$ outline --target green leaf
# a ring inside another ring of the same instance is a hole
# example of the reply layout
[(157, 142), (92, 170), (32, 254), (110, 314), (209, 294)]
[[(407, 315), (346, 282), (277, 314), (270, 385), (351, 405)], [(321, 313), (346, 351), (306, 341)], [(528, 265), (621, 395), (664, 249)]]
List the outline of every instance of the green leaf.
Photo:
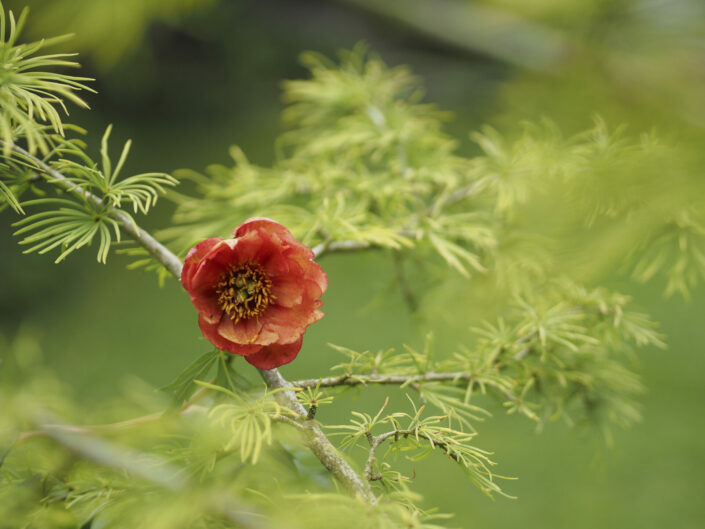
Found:
[(11, 189), (7, 186), (0, 180), (0, 199), (10, 205), (11, 208), (17, 213), (24, 213), (24, 212), (20, 204)]
[[(87, 109), (88, 105), (76, 94), (80, 91), (95, 92), (83, 83), (92, 79), (68, 75), (50, 71), (58, 68), (75, 67), (79, 64), (69, 59), (74, 55), (61, 53), (38, 55), (39, 50), (57, 43), (61, 39), (46, 39), (36, 42), (16, 44), (28, 13), (27, 8), (23, 9), (17, 21), (10, 10), (6, 15), (2, 3), (0, 3), (0, 52), (3, 69), (3, 96), (0, 100), (0, 140), (2, 140), (2, 154), (7, 158), (10, 154), (13, 146), (21, 136), (26, 142), (28, 151), (32, 154), (38, 150), (45, 154), (51, 150), (50, 131), (63, 135), (64, 128), (59, 111), (68, 112), (65, 104), (67, 100)], [(9, 18), (10, 25), (6, 29), (6, 22)]]
[(160, 391), (172, 393), (176, 402), (181, 403), (190, 397), (196, 387), (194, 380), (201, 379), (208, 373), (212, 366), (220, 356), (220, 351), (216, 349), (201, 356), (191, 364), (175, 379), (169, 384), (161, 388)]
[(453, 268), (466, 277), (470, 276), (466, 265), (478, 271), (484, 272), (485, 268), (480, 263), (477, 256), (458, 245), (442, 238), (432, 233), (429, 233), (429, 240), (433, 246), (449, 266)]
[[(92, 242), (95, 237), (99, 237), (99, 249), (97, 258), (99, 262), (105, 263), (110, 245), (113, 239), (120, 241), (120, 232), (117, 223), (103, 213), (95, 210), (88, 204), (78, 204), (68, 199), (52, 198), (44, 198), (24, 202), (22, 206), (35, 205), (53, 205), (58, 206), (57, 210), (44, 211), (24, 218), (12, 225), (19, 228), (14, 232), (15, 236), (25, 234), (20, 244), (30, 246), (24, 253), (36, 252), (44, 254), (58, 247), (62, 252), (54, 262), (61, 262), (70, 253)], [(112, 233), (109, 228), (113, 229)]]

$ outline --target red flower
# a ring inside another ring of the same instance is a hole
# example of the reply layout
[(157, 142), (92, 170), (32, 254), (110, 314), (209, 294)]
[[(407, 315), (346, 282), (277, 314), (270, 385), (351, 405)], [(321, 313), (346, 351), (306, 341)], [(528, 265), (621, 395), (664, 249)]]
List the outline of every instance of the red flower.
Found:
[(233, 230), (234, 239), (209, 238), (199, 243), (187, 253), (181, 276), (181, 280), (199, 314), (198, 323), (205, 337), (219, 349), (243, 356), (251, 364), (262, 369), (270, 369), (291, 362), (299, 353), (306, 328), (323, 317), (320, 298), (328, 284), (327, 277), (319, 265), (312, 261), (314, 255), (311, 249), (294, 239), (289, 230), (277, 222), (264, 218), (252, 218)]

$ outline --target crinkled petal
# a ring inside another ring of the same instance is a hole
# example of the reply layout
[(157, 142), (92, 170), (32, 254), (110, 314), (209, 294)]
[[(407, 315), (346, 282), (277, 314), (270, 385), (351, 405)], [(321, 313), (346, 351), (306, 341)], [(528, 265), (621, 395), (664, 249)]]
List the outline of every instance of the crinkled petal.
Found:
[(274, 344), (263, 347), (261, 351), (247, 356), (245, 358), (247, 362), (260, 369), (272, 369), (288, 363), (294, 360), (298, 354), (302, 346), (303, 336), (296, 341), (288, 344)]
[(319, 288), (321, 293), (317, 297), (323, 294), (327, 289), (329, 284), (327, 275), (317, 263), (311, 262), (308, 268), (307, 273), (307, 278), (315, 282)]
[(273, 254), (266, 259), (262, 259), (260, 262), (268, 276), (273, 279), (279, 277), (292, 277), (303, 276), (304, 271), (302, 267), (298, 264), (296, 260), (288, 257), (288, 251), (284, 250), (280, 250), (279, 252)]
[[(325, 288), (321, 288), (321, 282), (312, 279), (308, 279), (304, 281), (305, 290), (303, 295), (309, 299), (317, 299), (321, 297), (325, 290)], [(326, 282), (327, 284), (327, 277)]]
[(263, 330), (277, 334), (279, 343), (289, 343), (297, 339), (301, 336), (307, 327), (320, 319), (323, 315), (322, 311), (315, 310), (323, 303), (319, 301), (311, 301), (294, 307), (288, 308), (275, 305), (268, 308), (261, 318), (263, 322)]
[(237, 238), (242, 236), (251, 231), (263, 231), (270, 234), (277, 234), (282, 239), (289, 241), (295, 241), (290, 231), (284, 226), (271, 219), (262, 217), (255, 217), (247, 220), (233, 231), (233, 236)]
[(203, 293), (199, 295), (193, 294), (190, 296), (193, 304), (197, 310), (200, 317), (202, 317), (211, 324), (219, 322), (223, 314), (222, 310), (218, 304), (215, 291), (208, 293)]
[(249, 261), (261, 261), (263, 255), (269, 256), (274, 250), (269, 248), (268, 241), (256, 232), (251, 232), (233, 240), (232, 238), (234, 251), (233, 256), (234, 261), (241, 263)]
[(237, 255), (234, 249), (235, 245), (235, 240), (222, 240), (211, 248), (207, 255), (201, 260), (194, 273), (192, 274), (190, 287), (188, 290), (192, 293), (198, 293), (202, 291), (209, 291), (213, 289), (217, 283), (220, 276), (228, 271), (236, 260)]
[(189, 251), (184, 261), (184, 265), (182, 269), (181, 278), (182, 285), (187, 291), (191, 291), (191, 282), (199, 264), (214, 246), (223, 240), (223, 238), (215, 237), (206, 239), (195, 246)]
[(258, 232), (260, 236), (269, 238), (288, 253), (293, 251), (304, 259), (310, 260), (314, 258), (314, 253), (310, 248), (295, 239), (289, 230), (284, 226), (268, 218), (257, 217), (249, 219), (234, 230), (233, 236), (237, 238), (254, 231)]

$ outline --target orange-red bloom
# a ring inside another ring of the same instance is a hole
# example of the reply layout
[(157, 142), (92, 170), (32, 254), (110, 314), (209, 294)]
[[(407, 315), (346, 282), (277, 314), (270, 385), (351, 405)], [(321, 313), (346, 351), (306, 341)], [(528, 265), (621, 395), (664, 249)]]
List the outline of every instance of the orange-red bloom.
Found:
[(264, 218), (252, 218), (233, 230), (233, 239), (209, 238), (199, 243), (187, 253), (181, 276), (181, 280), (199, 314), (198, 321), (204, 336), (219, 349), (243, 356), (251, 364), (262, 369), (270, 369), (290, 362), (298, 355), (306, 328), (323, 317), (320, 298), (329, 283), (327, 277), (319, 265), (312, 261), (314, 255), (312, 250), (293, 238), (289, 230), (277, 222)]

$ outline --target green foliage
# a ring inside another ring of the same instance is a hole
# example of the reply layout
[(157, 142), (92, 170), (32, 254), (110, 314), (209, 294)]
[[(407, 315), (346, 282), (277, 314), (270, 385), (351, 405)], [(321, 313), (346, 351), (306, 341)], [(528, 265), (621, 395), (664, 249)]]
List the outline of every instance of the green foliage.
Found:
[[(246, 395), (214, 384), (199, 382), (205, 393), (188, 407), (174, 412), (163, 395), (138, 388), (108, 407), (128, 416), (142, 413), (137, 419), (106, 425), (69, 424), (70, 418), (98, 412), (103, 403), (88, 411), (86, 404), (70, 400), (68, 390), (36, 364), (35, 341), (29, 338), (16, 341), (5, 351), (0, 392), (5, 408), (0, 424), (4, 447), (15, 444), (0, 466), (0, 519), (11, 526), (76, 527), (98, 525), (111, 528), (238, 527), (267, 527), (307, 528), (327, 519), (326, 526), (337, 528), (361, 527), (380, 528), (404, 526), (432, 529), (435, 515), (410, 507), (419, 496), (401, 491), (375, 506), (365, 505), (359, 499), (335, 492), (330, 479), (316, 480), (318, 466), (298, 455), (304, 446), (298, 432), (303, 424), (273, 400), (273, 391), (259, 391)], [(129, 408), (127, 402), (139, 402), (142, 410)]]
[(304, 55), (304, 62), (311, 71), (313, 79), (285, 83), (285, 99), (291, 103), (283, 115), (292, 128), (276, 142), (281, 154), (279, 162), (273, 168), (261, 168), (250, 163), (239, 148), (230, 149), (235, 167), (212, 166), (208, 177), (192, 172), (181, 172), (180, 177), (195, 182), (199, 198), (170, 193), (178, 205), (175, 221), (182, 225), (163, 230), (160, 234), (183, 251), (195, 241), (208, 235), (225, 234), (246, 217), (257, 214), (275, 218), (289, 227), (308, 245), (352, 241), (390, 249), (417, 248), (436, 253), (463, 274), (484, 269), (477, 252), (495, 245), (494, 235), (488, 226), (493, 220), (480, 212), (444, 211), (445, 206), (463, 199), (465, 186), (473, 182), (468, 162), (452, 154), (457, 143), (440, 129), (445, 116), (431, 106), (419, 103), (421, 91), (414, 77), (404, 68), (387, 69), (378, 57), (368, 57), (363, 46), (342, 55), (340, 66), (313, 54)]
[(30, 215), (12, 225), (18, 228), (13, 235), (22, 235), (32, 232), (24, 237), (19, 244), (31, 246), (23, 253), (30, 253), (36, 251), (41, 254), (46, 253), (58, 247), (62, 250), (54, 262), (59, 263), (69, 254), (85, 245), (89, 245), (95, 237), (99, 236), (99, 244), (97, 260), (105, 264), (113, 236), (120, 241), (120, 231), (117, 223), (102, 211), (94, 209), (91, 204), (87, 204), (82, 207), (74, 201), (63, 198), (43, 198), (22, 202), (25, 207), (34, 205), (53, 206), (59, 208)]
[(298, 399), (308, 410), (307, 417), (313, 419), (317, 412), (318, 408), (322, 405), (327, 405), (333, 403), (334, 397), (325, 393), (325, 392), (320, 389), (320, 383), (313, 387), (309, 387), (302, 391), (297, 395)]
[(163, 287), (167, 278), (171, 277), (171, 273), (165, 268), (165, 266), (153, 258), (145, 248), (141, 247), (130, 247), (126, 248), (120, 248), (116, 250), (116, 254), (121, 254), (133, 258), (138, 258), (127, 265), (127, 268), (133, 270), (142, 270), (148, 272), (154, 272), (157, 276), (159, 285)]
[[(107, 143), (111, 128), (109, 126), (103, 138), (100, 164), (95, 163), (85, 152), (83, 143), (79, 140), (67, 140), (55, 135), (48, 136), (47, 140), (52, 146), (52, 152), (42, 161), (25, 151), (15, 149), (9, 159), (8, 169), (0, 176), (19, 174), (27, 170), (59, 188), (51, 188), (60, 197), (48, 196), (22, 202), (23, 207), (41, 206), (46, 210), (27, 216), (13, 225), (19, 228), (14, 235), (25, 235), (20, 244), (32, 246), (25, 252), (37, 251), (45, 253), (58, 247), (62, 250), (55, 262), (60, 262), (73, 251), (92, 242), (97, 235), (99, 239), (98, 261), (105, 263), (112, 241), (120, 241), (119, 219), (115, 217), (117, 212), (134, 223), (129, 213), (119, 209), (124, 204), (131, 204), (134, 212), (147, 213), (165, 187), (175, 185), (177, 180), (165, 173), (144, 173), (128, 177), (121, 180), (117, 179), (129, 151), (130, 141), (126, 143), (114, 169), (110, 160)], [(22, 171), (10, 170), (21, 167)]]
[(668, 222), (664, 223), (660, 230), (654, 234), (648, 243), (646, 253), (637, 264), (633, 273), (634, 277), (641, 281), (648, 281), (660, 272), (665, 273), (668, 279), (666, 290), (667, 296), (677, 292), (684, 297), (689, 297), (691, 290), (697, 286), (699, 282), (705, 280), (705, 223), (697, 210), (681, 212)]
[[(27, 252), (45, 253), (56, 248), (62, 250), (55, 262), (60, 262), (73, 251), (98, 239), (98, 262), (105, 262), (112, 242), (120, 240), (118, 212), (135, 224), (128, 213), (119, 210), (125, 205), (131, 205), (133, 212), (147, 213), (167, 186), (176, 185), (176, 179), (163, 173), (144, 173), (118, 179), (130, 149), (131, 141), (126, 142), (116, 164), (112, 164), (108, 151), (108, 141), (112, 126), (107, 128), (101, 144), (101, 162), (96, 164), (85, 152), (85, 145), (80, 139), (65, 137), (66, 132), (83, 133), (83, 129), (62, 123), (57, 107), (67, 113), (66, 102), (87, 106), (75, 92), (91, 89), (82, 83), (89, 79), (52, 72), (56, 67), (78, 67), (78, 63), (68, 60), (70, 54), (36, 55), (40, 49), (64, 39), (53, 39), (27, 44), (18, 44), (17, 40), (27, 17), (26, 8), (17, 19), (0, 4), (0, 139), (4, 161), (0, 165), (0, 210), (8, 206), (22, 215), (26, 206), (44, 206), (45, 210), (18, 221), (16, 235), (27, 234), (20, 244), (29, 245)], [(20, 196), (30, 189), (42, 197), (22, 202)], [(41, 186), (42, 181), (50, 185), (50, 196)]]
[(123, 166), (131, 146), (131, 140), (126, 141), (116, 166), (112, 168), (111, 161), (108, 152), (108, 141), (112, 128), (111, 124), (106, 130), (101, 143), (101, 170), (88, 164), (90, 170), (86, 172), (86, 166), (68, 162), (60, 170), (65, 174), (72, 174), (71, 167), (77, 171), (84, 171), (83, 179), (75, 182), (85, 190), (93, 189), (102, 195), (104, 201), (119, 209), (123, 200), (132, 204), (134, 213), (140, 212), (147, 214), (151, 206), (155, 204), (159, 195), (165, 192), (164, 186), (172, 186), (177, 183), (174, 178), (164, 173), (144, 173), (128, 177), (119, 181), (117, 179), (119, 173)]
[[(418, 461), (427, 457), (435, 450), (440, 450), (466, 470), (471, 480), (486, 494), (498, 493), (503, 494), (500, 488), (494, 481), (495, 477), (489, 468), (495, 464), (489, 458), (490, 453), (476, 447), (471, 443), (476, 434), (464, 432), (453, 428), (448, 416), (422, 416), (424, 406), (417, 408), (412, 401), (413, 414), (398, 412), (387, 415), (383, 415), (387, 402), (373, 418), (369, 414), (352, 411), (356, 419), (351, 419), (351, 425), (338, 425), (333, 428), (349, 432), (345, 436), (340, 446), (347, 449), (358, 446), (365, 440), (370, 444), (370, 452), (366, 469), (368, 479), (379, 482), (383, 487), (403, 485), (404, 481), (397, 473), (391, 473), (391, 479), (387, 479), (384, 473), (376, 471), (379, 466), (374, 457), (380, 445), (386, 442), (390, 445), (384, 456), (403, 454), (411, 461)], [(379, 427), (385, 428), (384, 433), (374, 433)]]
[(56, 106), (68, 113), (63, 100), (68, 100), (82, 107), (87, 107), (86, 103), (75, 93), (82, 90), (93, 91), (83, 83), (91, 79), (50, 72), (55, 67), (79, 67), (78, 63), (68, 59), (76, 54), (65, 54), (35, 55), (43, 48), (57, 44), (66, 38), (62, 37), (24, 44), (18, 44), (18, 39), (26, 21), (28, 10), (24, 8), (17, 20), (11, 10), (5, 13), (4, 6), (0, 2), (0, 63), (3, 67), (0, 71), (0, 138), (3, 142), (3, 156), (8, 157), (12, 145), (20, 134), (27, 142), (29, 152), (34, 153), (37, 149), (46, 154), (50, 148), (42, 122), (49, 124), (56, 133), (63, 134), (62, 121)]
[(222, 357), (224, 353), (217, 350), (213, 350), (200, 356), (190, 365), (180, 373), (178, 377), (160, 390), (173, 394), (175, 402), (180, 404), (187, 400), (192, 394), (196, 387), (195, 381), (203, 379), (208, 373), (216, 362)]
[[(660, 140), (653, 134), (630, 139), (622, 126), (612, 130), (598, 117), (593, 128), (568, 138), (549, 120), (526, 125), (517, 137), (507, 137), (489, 126), (471, 136), (482, 152), (469, 159), (456, 154), (457, 143), (442, 130), (446, 115), (420, 101), (423, 92), (417, 80), (403, 67), (389, 68), (362, 46), (342, 54), (339, 64), (311, 52), (302, 58), (312, 78), (284, 83), (284, 98), (289, 104), (282, 116), (290, 128), (276, 141), (278, 160), (271, 168), (252, 165), (238, 147), (231, 148), (234, 167), (210, 166), (205, 175), (183, 170), (179, 176), (195, 184), (195, 196), (169, 193), (177, 205), (175, 224), (159, 233), (182, 253), (203, 237), (226, 234), (243, 219), (256, 215), (269, 216), (289, 226), (298, 237), (311, 246), (319, 244), (323, 252), (341, 242), (402, 251), (402, 256), (425, 261), (424, 274), (442, 275), (448, 266), (465, 276), (476, 273), (491, 275), (511, 295), (527, 293), (535, 281), (556, 275), (554, 269), (590, 267), (598, 272), (628, 261), (640, 279), (651, 279), (659, 270), (669, 276), (668, 292), (688, 293), (703, 275), (701, 218), (695, 213), (705, 208), (700, 192), (683, 193), (694, 169), (687, 161), (673, 168), (681, 152), (678, 143)], [(548, 257), (557, 248), (565, 248), (563, 255), (575, 255), (574, 261), (557, 261)], [(446, 266), (430, 268), (434, 253)], [(575, 249), (576, 233), (585, 241), (581, 248)], [(615, 237), (614, 226), (618, 224), (621, 236)], [(662, 178), (669, 173), (676, 181)], [(678, 241), (677, 249), (667, 241)]]
[[(196, 381), (200, 386), (218, 391), (232, 397), (233, 401), (214, 406), (209, 413), (209, 417), (213, 417), (217, 424), (228, 429), (230, 439), (223, 449), (225, 451), (231, 451), (236, 447), (243, 462), (250, 460), (254, 465), (258, 461), (264, 444), (271, 445), (272, 441), (272, 418), (281, 420), (285, 417), (295, 417), (291, 411), (278, 405), (271, 397), (277, 390), (267, 391), (260, 397), (255, 400), (250, 400), (230, 390), (204, 382)], [(297, 424), (292, 419), (292, 424)]]
[(661, 336), (654, 330), (655, 324), (642, 314), (628, 310), (629, 298), (603, 289), (588, 290), (569, 283), (561, 283), (550, 289), (545, 296), (531, 304), (520, 302), (509, 326), (504, 321), (476, 330), (479, 337), (478, 346), (503, 364), (503, 370), (515, 380), (514, 387), (522, 391), (505, 404), (510, 412), (518, 411), (530, 417), (543, 420), (562, 418), (570, 424), (579, 423), (596, 424), (609, 440), (610, 424), (626, 426), (639, 419), (639, 410), (634, 398), (643, 391), (639, 378), (624, 366), (635, 346), (664, 346)]

